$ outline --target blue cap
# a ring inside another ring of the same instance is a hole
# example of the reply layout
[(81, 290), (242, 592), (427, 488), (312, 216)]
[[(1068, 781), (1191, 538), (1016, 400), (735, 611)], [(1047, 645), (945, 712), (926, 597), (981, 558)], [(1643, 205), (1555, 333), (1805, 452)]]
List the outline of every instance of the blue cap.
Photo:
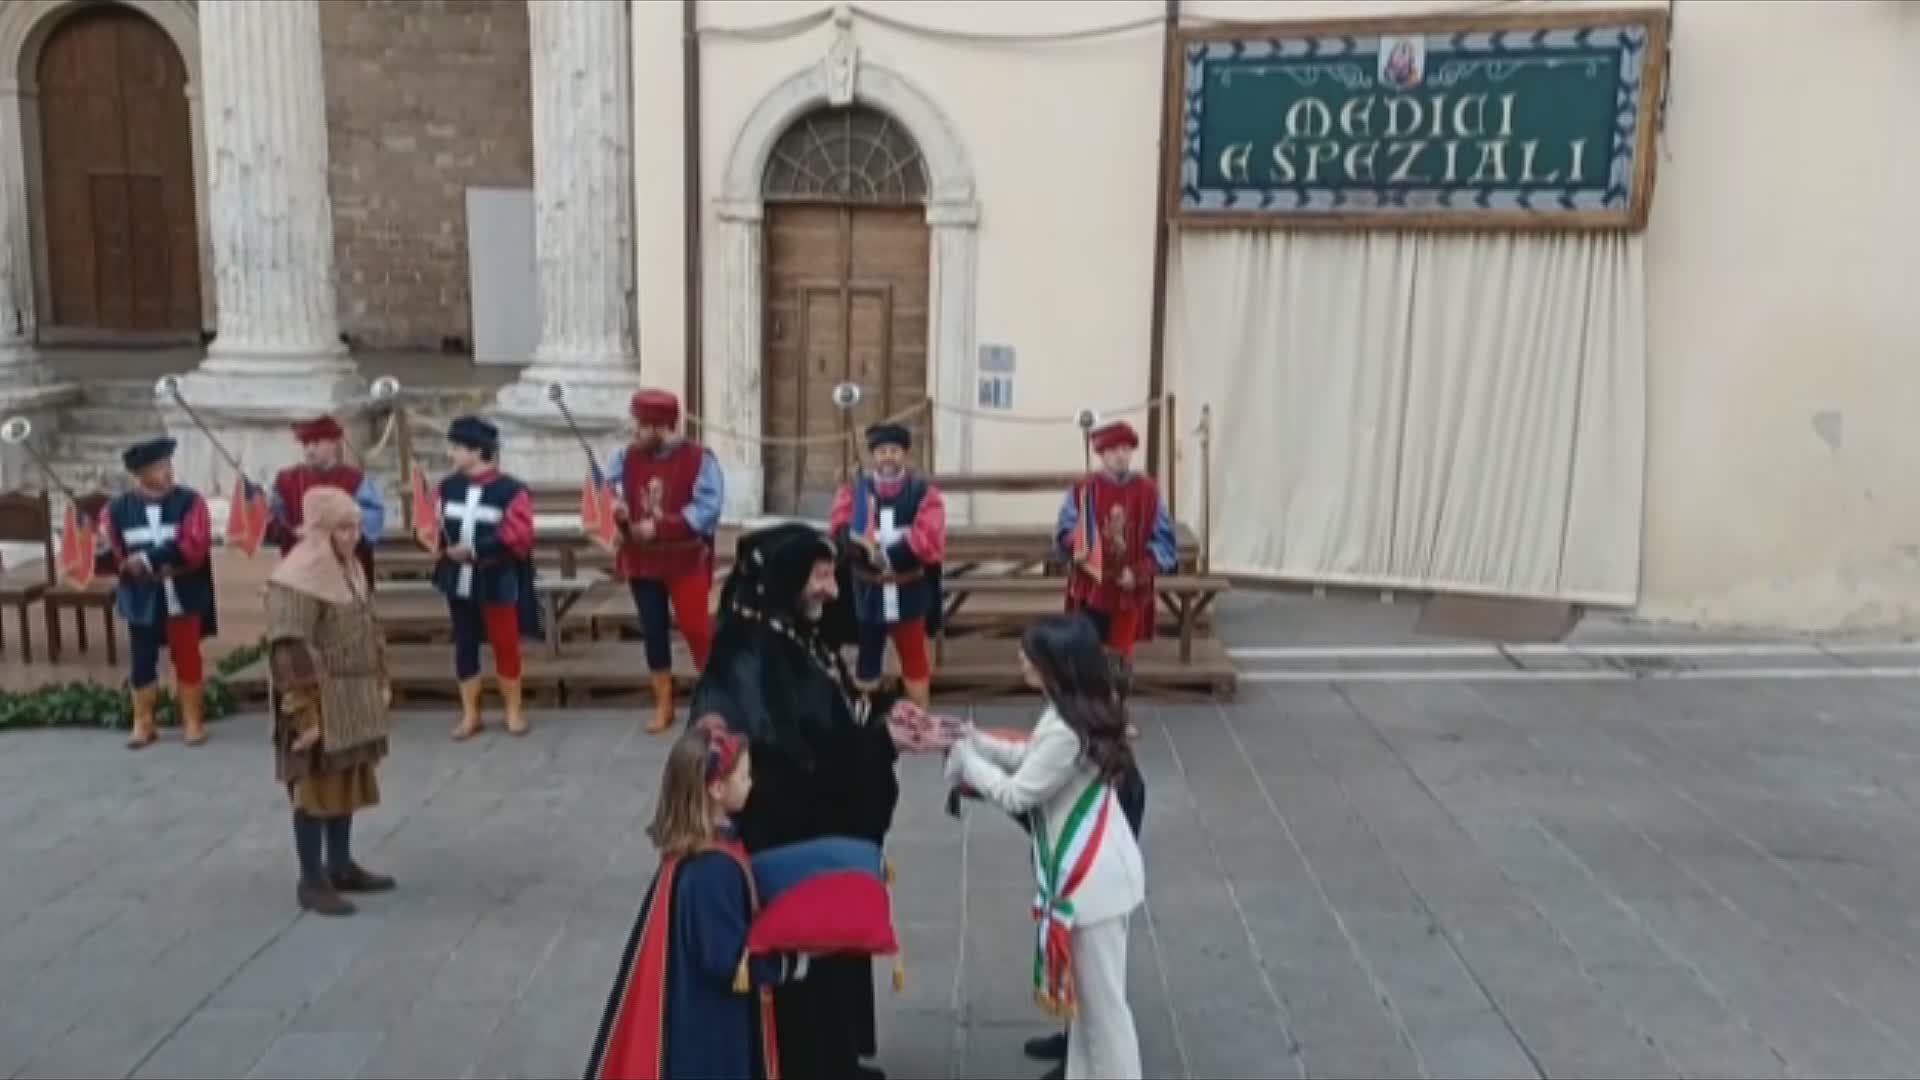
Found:
[(447, 437), (453, 444), (485, 452), (497, 452), (499, 445), (499, 432), (495, 425), (477, 416), (456, 417), (450, 424)]
[(123, 465), (128, 472), (137, 472), (157, 462), (169, 459), (173, 456), (177, 446), (177, 441), (170, 437), (159, 437), (134, 444), (123, 453)]

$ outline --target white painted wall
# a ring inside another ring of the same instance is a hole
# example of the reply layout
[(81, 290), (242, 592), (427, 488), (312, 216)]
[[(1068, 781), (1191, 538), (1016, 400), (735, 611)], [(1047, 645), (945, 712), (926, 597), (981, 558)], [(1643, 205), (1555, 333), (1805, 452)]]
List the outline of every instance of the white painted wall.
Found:
[(1892, 2), (1685, 3), (1677, 11), (1670, 120), (1649, 233), (1650, 322), (1649, 439), (1642, 611), (1657, 617), (1812, 628), (1920, 625), (1920, 301), (1920, 85), (1912, 61), (1920, 52), (1920, 7)]
[[(1920, 6), (1884, 0), (1682, 0), (1675, 13), (1671, 103), (1649, 230), (1650, 402), (1642, 613), (1655, 617), (1802, 628), (1920, 625), (1920, 366), (1920, 203), (1920, 84), (1910, 65), (1920, 53)], [(1145, 398), (1161, 51), (1157, 29), (1072, 44), (1003, 43), (905, 32), (856, 18), (860, 54), (912, 79), (945, 110), (973, 161), (980, 208), (976, 340), (1018, 349), (1017, 413), (1058, 415)], [(636, 173), (641, 352), (647, 379), (678, 387), (684, 370), (680, 196), (681, 41), (678, 4), (639, 4), (635, 5)], [(833, 36), (826, 24), (781, 40), (752, 40), (738, 33), (827, 9), (816, 0), (703, 3), (703, 114), (708, 233), (725, 163), (741, 123), (767, 89), (823, 56)], [(1105, 26), (1159, 15), (1159, 0), (1028, 0), (1022, 4), (871, 0), (858, 7), (925, 27), (991, 35)], [(1375, 2), (1371, 0), (1186, 0), (1189, 17), (1300, 19), (1413, 11), (1541, 8), (1564, 4)], [(1073, 429), (983, 423), (975, 429), (975, 470), (1078, 467), (1081, 452)], [(1052, 499), (982, 500), (980, 519), (1003, 522), (1052, 512)], [(707, 305), (726, 302), (709, 274)], [(1199, 403), (1182, 402), (1187, 427)]]

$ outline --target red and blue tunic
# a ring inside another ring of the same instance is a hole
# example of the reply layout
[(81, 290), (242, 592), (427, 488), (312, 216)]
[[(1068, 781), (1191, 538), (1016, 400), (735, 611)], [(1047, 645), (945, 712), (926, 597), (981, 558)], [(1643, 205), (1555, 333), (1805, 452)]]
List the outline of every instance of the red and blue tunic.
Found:
[(615, 495), (626, 504), (630, 525), (652, 520), (656, 538), (646, 542), (630, 531), (624, 536), (616, 558), (616, 573), (621, 577), (668, 581), (711, 569), (714, 536), (721, 510), (720, 470), (715, 456), (697, 443), (680, 439), (651, 454), (624, 446), (609, 459), (609, 472), (616, 486)]
[(147, 575), (120, 575), (115, 588), (115, 610), (132, 626), (161, 626), (170, 618), (198, 614), (203, 638), (217, 634), (216, 599), (211, 561), (211, 519), (206, 501), (192, 488), (177, 486), (158, 496), (135, 490), (116, 496), (101, 519), (102, 563), (105, 570), (118, 573), (133, 556), (143, 556), (154, 573)]
[(936, 630), (940, 608), (940, 573), (946, 541), (946, 516), (942, 492), (915, 472), (889, 483), (862, 471), (837, 493), (829, 515), (829, 527), (836, 544), (844, 550), (852, 537), (864, 537), (872, 544), (886, 565), (880, 570), (856, 562), (853, 578), (854, 610), (861, 623), (896, 624), (922, 618), (929, 618), (929, 630)]
[[(1068, 557), (1085, 550), (1089, 557), (1071, 570), (1066, 594), (1069, 608), (1085, 608), (1109, 614), (1136, 609), (1147, 615), (1138, 621), (1141, 639), (1152, 637), (1155, 576), (1177, 568), (1177, 541), (1171, 521), (1152, 478), (1133, 472), (1118, 477), (1101, 469), (1074, 485), (1061, 507), (1055, 530), (1056, 548)], [(1135, 580), (1131, 589), (1122, 589), (1118, 581), (1123, 570), (1131, 568)]]

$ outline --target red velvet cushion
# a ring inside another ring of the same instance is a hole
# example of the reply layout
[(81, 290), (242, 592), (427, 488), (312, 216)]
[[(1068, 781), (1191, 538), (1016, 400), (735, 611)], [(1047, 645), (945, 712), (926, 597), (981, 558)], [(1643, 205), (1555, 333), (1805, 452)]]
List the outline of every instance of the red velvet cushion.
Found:
[(764, 906), (749, 929), (748, 951), (755, 954), (784, 953), (894, 955), (898, 950), (887, 887), (881, 878), (862, 870), (840, 870), (818, 874), (794, 884)]

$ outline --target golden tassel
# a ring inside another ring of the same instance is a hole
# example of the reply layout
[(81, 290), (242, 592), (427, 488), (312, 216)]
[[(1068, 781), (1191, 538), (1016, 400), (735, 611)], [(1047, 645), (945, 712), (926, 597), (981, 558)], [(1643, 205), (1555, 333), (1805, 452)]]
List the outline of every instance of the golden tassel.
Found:
[(733, 992), (740, 994), (746, 994), (750, 988), (750, 981), (747, 957), (744, 953), (737, 967), (733, 983)]
[(896, 951), (893, 961), (891, 976), (892, 980), (892, 990), (897, 994), (904, 991), (906, 975), (903, 956)]
[(883, 876), (886, 885), (890, 888), (896, 883), (896, 873), (894, 865), (889, 860), (883, 859)]

